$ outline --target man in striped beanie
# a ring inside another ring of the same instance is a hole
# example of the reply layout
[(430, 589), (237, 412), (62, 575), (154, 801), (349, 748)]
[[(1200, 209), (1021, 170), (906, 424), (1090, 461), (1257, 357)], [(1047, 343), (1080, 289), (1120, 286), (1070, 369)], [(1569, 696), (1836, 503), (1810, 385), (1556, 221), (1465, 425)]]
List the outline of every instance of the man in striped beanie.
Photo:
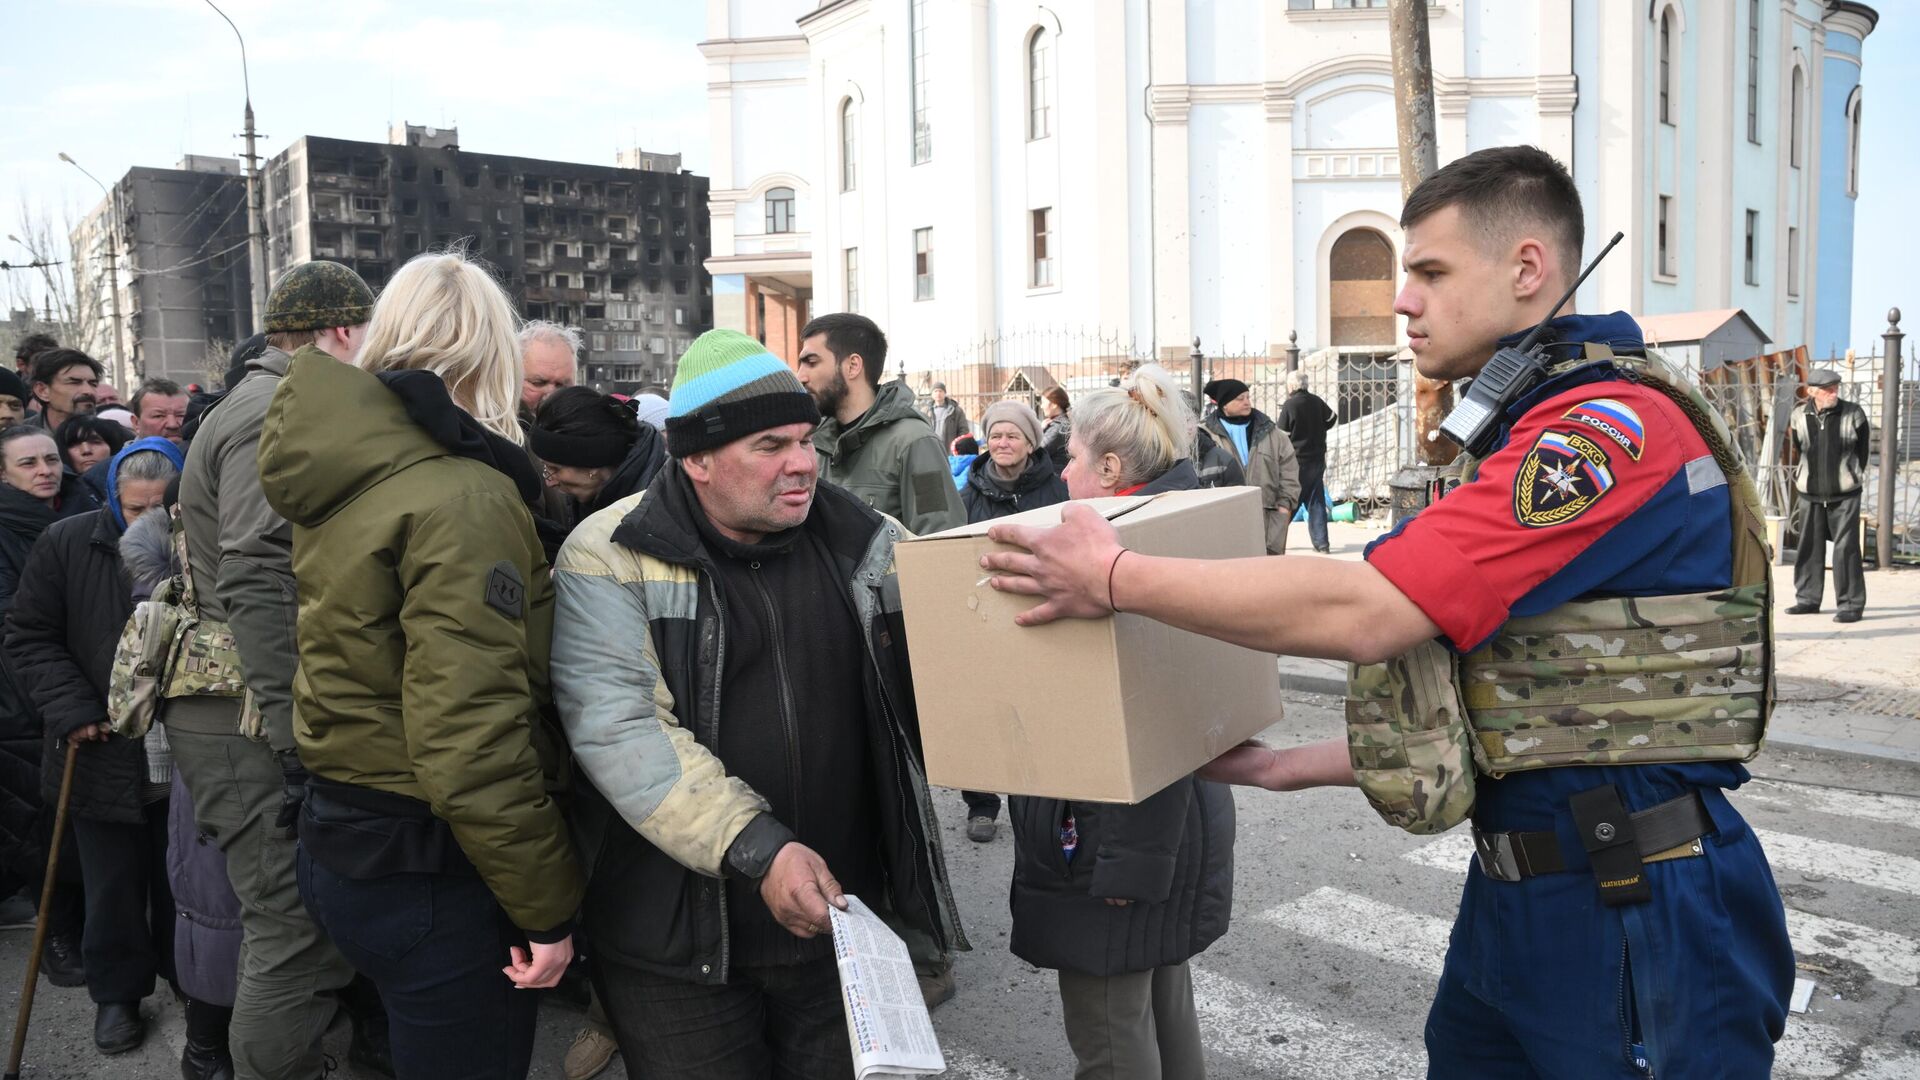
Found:
[(847, 893), (898, 917), (903, 935), (931, 957), (965, 946), (932, 821), (892, 559), (900, 527), (839, 486), (820, 484), (812, 437), (819, 413), (797, 377), (755, 340), (717, 329), (698, 338), (679, 364), (666, 431), (673, 459), (648, 488), (589, 517), (570, 536), (555, 565), (556, 604), (550, 663), (556, 704), (579, 768), (582, 831), (602, 838), (581, 916), (594, 941), (600, 996), (629, 1071), (638, 1076), (841, 1078), (852, 1073), (829, 915)]

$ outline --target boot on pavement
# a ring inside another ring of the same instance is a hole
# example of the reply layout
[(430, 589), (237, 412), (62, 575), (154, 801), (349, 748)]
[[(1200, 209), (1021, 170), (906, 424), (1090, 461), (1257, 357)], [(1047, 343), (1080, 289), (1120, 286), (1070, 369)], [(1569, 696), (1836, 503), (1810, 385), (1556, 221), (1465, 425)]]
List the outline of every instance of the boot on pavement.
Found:
[(595, 1026), (589, 1025), (578, 1032), (563, 1059), (563, 1069), (565, 1080), (590, 1080), (606, 1069), (617, 1052), (617, 1045), (612, 1037)]
[(104, 1002), (97, 1006), (94, 1039), (97, 1048), (104, 1054), (113, 1055), (128, 1052), (140, 1046), (146, 1032), (146, 1024), (140, 1013), (139, 1002)]
[(44, 943), (40, 970), (52, 985), (65, 988), (85, 986), (85, 974), (79, 942), (69, 936), (49, 934)]
[(186, 1039), (181, 1058), (181, 1072), (184, 1080), (234, 1080), (234, 1071), (228, 1043), (228, 1032), (232, 1010), (189, 998), (185, 998)]

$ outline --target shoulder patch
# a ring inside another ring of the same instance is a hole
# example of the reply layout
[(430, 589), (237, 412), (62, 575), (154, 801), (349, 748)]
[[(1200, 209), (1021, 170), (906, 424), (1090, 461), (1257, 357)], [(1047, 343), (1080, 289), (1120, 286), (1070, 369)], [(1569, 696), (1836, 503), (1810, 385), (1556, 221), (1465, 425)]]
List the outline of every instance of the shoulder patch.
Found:
[(1610, 458), (1598, 440), (1580, 431), (1543, 431), (1521, 462), (1514, 480), (1514, 511), (1517, 522), (1532, 529), (1562, 525), (1577, 518), (1615, 487)]
[(1626, 404), (1612, 398), (1601, 398), (1580, 403), (1563, 414), (1563, 418), (1587, 426), (1621, 447), (1633, 461), (1641, 458), (1645, 443), (1645, 427), (1635, 411)]
[(501, 561), (493, 566), (487, 578), (484, 598), (485, 603), (508, 618), (520, 618), (524, 611), (524, 581), (518, 569), (509, 562)]

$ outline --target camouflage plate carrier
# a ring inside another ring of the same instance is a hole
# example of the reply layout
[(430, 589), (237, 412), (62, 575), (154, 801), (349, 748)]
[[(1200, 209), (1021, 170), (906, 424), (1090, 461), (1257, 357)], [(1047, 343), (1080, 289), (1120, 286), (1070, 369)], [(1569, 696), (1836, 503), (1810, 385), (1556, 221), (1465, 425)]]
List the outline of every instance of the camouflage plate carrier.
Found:
[(202, 617), (199, 607), (178, 506), (171, 511), (171, 544), (175, 573), (150, 599), (137, 605), (116, 648), (108, 692), (108, 716), (115, 732), (132, 737), (143, 736), (159, 714), (161, 700), (191, 696), (244, 697), (239, 731), (251, 738), (261, 737), (261, 718), (245, 682), (232, 632), (226, 623)]
[[(1732, 586), (1689, 595), (1576, 600), (1540, 615), (1510, 619), (1487, 644), (1462, 657), (1433, 640), (1383, 664), (1350, 666), (1346, 712), (1351, 764), (1370, 802), (1386, 821), (1419, 835), (1443, 832), (1472, 814), (1475, 777), (1555, 766), (1749, 760), (1759, 752), (1774, 699), (1770, 557), (1758, 494), (1721, 418), (1684, 376), (1677, 374), (1656, 354), (1617, 357), (1604, 345), (1588, 344), (1584, 356), (1552, 366), (1548, 378), (1596, 361), (1612, 361), (1628, 380), (1659, 390), (1679, 406), (1705, 441), (1725, 481), (1733, 517)], [(1473, 479), (1478, 462), (1464, 455), (1458, 462), (1462, 482)]]

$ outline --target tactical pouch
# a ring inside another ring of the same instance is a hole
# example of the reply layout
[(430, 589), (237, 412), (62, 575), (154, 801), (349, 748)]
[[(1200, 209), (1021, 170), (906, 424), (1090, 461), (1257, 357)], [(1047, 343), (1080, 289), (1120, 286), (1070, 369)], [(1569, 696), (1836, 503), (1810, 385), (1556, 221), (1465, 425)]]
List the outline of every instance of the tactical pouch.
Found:
[(156, 718), (174, 656), (191, 624), (182, 608), (163, 593), (138, 604), (123, 630), (114, 653), (107, 698), (107, 714), (114, 733), (129, 737), (143, 737)]
[(1427, 641), (1381, 665), (1351, 665), (1346, 709), (1349, 755), (1359, 785), (1376, 811), (1391, 824), (1416, 834), (1435, 834), (1449, 829), (1471, 815), (1475, 797), (1475, 767), (1470, 729), (1459, 691), (1457, 657), (1436, 641)]

